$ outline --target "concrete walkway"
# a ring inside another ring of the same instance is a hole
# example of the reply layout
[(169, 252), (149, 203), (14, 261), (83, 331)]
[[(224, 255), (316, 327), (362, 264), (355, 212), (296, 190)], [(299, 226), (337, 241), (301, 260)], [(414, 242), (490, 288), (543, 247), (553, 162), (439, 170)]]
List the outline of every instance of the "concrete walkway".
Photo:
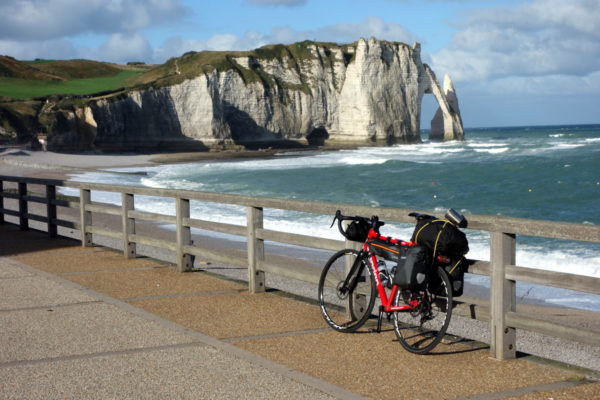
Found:
[(503, 362), (492, 360), (485, 345), (465, 341), (439, 346), (435, 355), (417, 356), (406, 352), (395, 342), (393, 332), (341, 334), (327, 328), (316, 305), (296, 300), (278, 291), (249, 295), (243, 283), (224, 279), (203, 271), (180, 274), (169, 264), (148, 258), (126, 259), (120, 253), (104, 248), (83, 248), (75, 241), (64, 239), (49, 240), (45, 234), (33, 231), (21, 232), (15, 225), (0, 225), (0, 399), (240, 399), (319, 399), (323, 398), (424, 399), (600, 399), (600, 382), (594, 382), (594, 373), (529, 357)]

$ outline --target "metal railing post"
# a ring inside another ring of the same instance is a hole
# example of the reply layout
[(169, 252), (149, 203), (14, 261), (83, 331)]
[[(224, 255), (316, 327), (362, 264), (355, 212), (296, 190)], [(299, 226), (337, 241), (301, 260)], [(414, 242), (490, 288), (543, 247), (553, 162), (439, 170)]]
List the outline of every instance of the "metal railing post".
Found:
[(515, 265), (516, 253), (516, 235), (499, 232), (491, 232), (490, 237), (491, 244), (490, 249), (491, 271), (490, 312), (491, 316), (490, 320), (491, 340), (490, 344), (492, 357), (501, 360), (512, 359), (516, 357), (516, 334), (515, 329), (506, 325), (506, 313), (510, 311), (516, 311), (516, 298), (515, 281), (507, 280), (505, 272), (507, 265)]
[(21, 230), (28, 230), (29, 228), (27, 215), (28, 213), (28, 203), (25, 198), (27, 195), (27, 183), (23, 182), (18, 182), (18, 192), (19, 200), (18, 198), (19, 210), (19, 224)]
[(91, 247), (93, 243), (92, 233), (87, 228), (92, 225), (92, 215), (91, 211), (86, 210), (86, 206), (91, 203), (91, 190), (87, 189), (80, 189), (80, 209), (81, 239), (83, 247)]
[(46, 185), (46, 202), (47, 226), (48, 235), (52, 238), (56, 238), (57, 234), (57, 227), (56, 223), (57, 213), (57, 208), (54, 202), (56, 199), (56, 185)]
[(176, 228), (177, 250), (177, 266), (179, 271), (182, 272), (190, 271), (193, 267), (192, 255), (184, 253), (183, 247), (192, 244), (191, 237), (191, 231), (190, 227), (184, 225), (184, 219), (190, 219), (190, 200), (188, 199), (176, 198)]
[(129, 193), (121, 193), (122, 207), (122, 215), (123, 237), (123, 249), (124, 255), (128, 258), (136, 258), (136, 243), (129, 240), (129, 236), (135, 234), (135, 219), (129, 217), (129, 211), (134, 211), (134, 195)]
[(265, 276), (264, 271), (258, 270), (259, 263), (264, 260), (264, 240), (257, 238), (257, 230), (263, 228), (263, 208), (259, 207), (247, 207), (247, 244), (248, 266), (248, 276), (249, 292), (254, 293), (265, 292)]

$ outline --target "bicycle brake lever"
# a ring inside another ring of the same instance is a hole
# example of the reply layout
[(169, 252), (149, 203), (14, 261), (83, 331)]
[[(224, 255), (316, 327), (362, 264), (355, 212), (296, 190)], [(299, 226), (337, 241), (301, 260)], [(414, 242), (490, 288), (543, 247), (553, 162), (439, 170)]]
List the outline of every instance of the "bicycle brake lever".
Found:
[(332, 222), (330, 226), (331, 229), (334, 225), (336, 221), (339, 217), (340, 213), (340, 210), (337, 210)]

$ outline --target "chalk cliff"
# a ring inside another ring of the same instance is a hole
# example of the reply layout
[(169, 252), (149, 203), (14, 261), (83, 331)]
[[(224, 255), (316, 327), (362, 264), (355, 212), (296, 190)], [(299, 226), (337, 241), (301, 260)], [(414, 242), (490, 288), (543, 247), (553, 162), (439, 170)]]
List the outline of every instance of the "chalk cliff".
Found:
[(428, 93), (433, 94), (440, 105), (439, 118), (443, 140), (463, 139), (462, 125), (454, 91), (440, 89), (432, 70), (421, 61), (419, 45), (410, 46), (403, 43), (380, 41), (373, 38), (346, 45), (309, 42), (264, 47), (250, 52), (215, 52), (187, 53), (143, 75), (138, 86), (119, 93), (88, 99), (83, 110), (74, 110), (63, 124), (48, 137), (50, 148), (68, 148), (68, 137), (83, 135), (76, 146), (108, 150), (235, 146), (257, 147), (287, 143), (314, 144), (342, 142), (393, 144), (420, 142), (421, 98)]

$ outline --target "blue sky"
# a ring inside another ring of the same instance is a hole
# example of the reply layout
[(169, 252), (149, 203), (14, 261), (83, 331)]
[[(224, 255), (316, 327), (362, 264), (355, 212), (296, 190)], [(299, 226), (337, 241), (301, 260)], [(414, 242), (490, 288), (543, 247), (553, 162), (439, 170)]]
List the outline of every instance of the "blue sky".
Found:
[[(272, 43), (290, 43), (306, 39), (346, 43), (369, 37), (409, 43), (421, 42), (423, 61), (430, 64), (441, 81), (445, 73), (450, 74), (456, 88), (465, 127), (600, 123), (600, 0), (211, 0), (1, 0), (0, 7), (3, 23), (0, 27), (0, 53), (20, 59), (48, 58), (55, 59), (83, 58), (124, 63), (130, 61), (157, 63), (191, 50), (246, 50)], [(426, 126), (434, 110), (433, 99), (425, 96), (422, 128)]]

